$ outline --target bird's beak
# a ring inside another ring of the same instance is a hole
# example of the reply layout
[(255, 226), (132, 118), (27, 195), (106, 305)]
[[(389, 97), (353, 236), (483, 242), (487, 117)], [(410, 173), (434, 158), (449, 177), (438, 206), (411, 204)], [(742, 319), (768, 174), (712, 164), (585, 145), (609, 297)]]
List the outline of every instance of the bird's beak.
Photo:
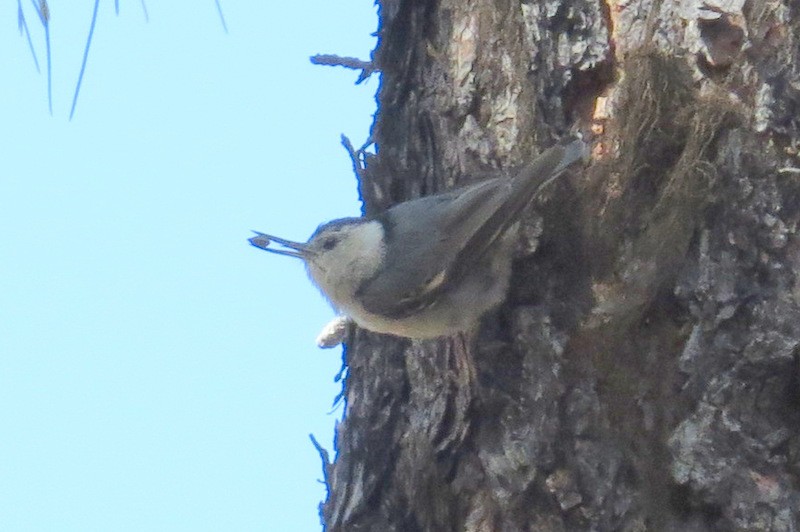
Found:
[[(291, 241), (256, 231), (252, 231), (257, 235), (248, 239), (253, 246), (272, 253), (305, 259), (309, 257), (310, 253), (306, 244)], [(269, 247), (272, 241), (290, 249), (282, 249)]]

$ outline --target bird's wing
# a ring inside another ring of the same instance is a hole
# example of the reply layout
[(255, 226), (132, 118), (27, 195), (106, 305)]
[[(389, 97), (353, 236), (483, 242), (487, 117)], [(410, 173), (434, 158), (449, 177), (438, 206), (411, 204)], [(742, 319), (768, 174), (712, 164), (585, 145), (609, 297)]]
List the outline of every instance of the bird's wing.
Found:
[(583, 154), (584, 144), (579, 140), (565, 146), (558, 145), (546, 151), (525, 167), (512, 178), (495, 178), (453, 191), (400, 204), (385, 212), (382, 220), (387, 232), (386, 237), (389, 242), (385, 265), (372, 279), (365, 281), (360, 288), (357, 297), (367, 311), (387, 317), (398, 319), (411, 315), (435, 303), (441, 293), (459, 282), (467, 272), (481, 260), (500, 236), (519, 218), (519, 214), (537, 192)]

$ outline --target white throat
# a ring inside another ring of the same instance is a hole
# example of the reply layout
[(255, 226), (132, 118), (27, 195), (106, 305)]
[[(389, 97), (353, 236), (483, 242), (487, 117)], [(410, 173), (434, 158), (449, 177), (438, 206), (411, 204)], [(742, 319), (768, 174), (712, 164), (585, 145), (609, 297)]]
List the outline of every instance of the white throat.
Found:
[(338, 310), (346, 314), (358, 313), (360, 307), (355, 298), (355, 293), (364, 281), (372, 278), (382, 265), (386, 252), (384, 241), (385, 233), (381, 223), (375, 220), (351, 226), (336, 247), (308, 261), (307, 268), (310, 277)]

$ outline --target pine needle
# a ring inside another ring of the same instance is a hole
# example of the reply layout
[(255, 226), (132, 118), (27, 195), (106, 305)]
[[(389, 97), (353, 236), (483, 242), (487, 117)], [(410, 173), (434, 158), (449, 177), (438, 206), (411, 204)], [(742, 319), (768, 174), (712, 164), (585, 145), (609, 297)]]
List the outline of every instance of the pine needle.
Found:
[(87, 63), (88, 55), (95, 27), (99, 3), (99, 0), (95, 0), (95, 2), (92, 19), (86, 45), (84, 52), (82, 64), (74, 95), (71, 109), (69, 117), (69, 121), (73, 118), (82, 81), (85, 72), (85, 68)]

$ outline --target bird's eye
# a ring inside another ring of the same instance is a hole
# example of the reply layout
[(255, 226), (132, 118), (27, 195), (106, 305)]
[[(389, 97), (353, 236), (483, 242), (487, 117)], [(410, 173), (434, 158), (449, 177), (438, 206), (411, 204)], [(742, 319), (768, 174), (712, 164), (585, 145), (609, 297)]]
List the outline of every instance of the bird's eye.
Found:
[(334, 238), (329, 238), (325, 240), (324, 239), (322, 246), (324, 250), (331, 250), (336, 247), (338, 243), (338, 239)]

